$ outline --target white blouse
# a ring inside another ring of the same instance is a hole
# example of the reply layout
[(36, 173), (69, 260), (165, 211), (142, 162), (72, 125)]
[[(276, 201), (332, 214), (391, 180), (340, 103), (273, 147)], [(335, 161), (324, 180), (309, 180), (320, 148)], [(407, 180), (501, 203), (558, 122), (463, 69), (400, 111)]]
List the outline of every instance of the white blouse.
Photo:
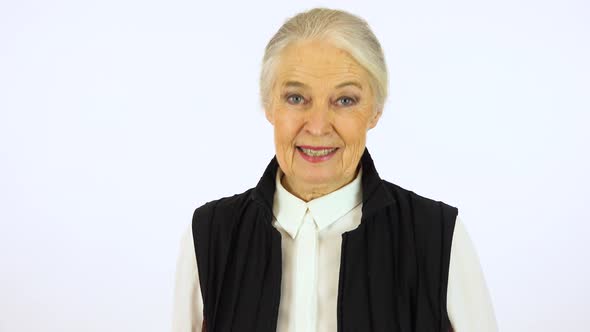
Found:
[[(273, 225), (282, 235), (282, 269), (281, 294), (277, 326), (278, 332), (294, 332), (337, 331), (337, 301), (342, 233), (355, 229), (360, 223), (362, 207), (361, 171), (351, 183), (327, 195), (305, 202), (288, 192), (281, 184), (282, 171), (278, 168), (273, 206)], [(489, 332), (498, 331), (491, 301), (474, 247), (459, 217), (457, 217), (452, 240), (447, 296), (447, 310), (454, 332)], [(203, 317), (203, 306), (192, 233), (191, 224), (182, 236), (177, 264), (173, 309), (172, 332), (201, 332)]]

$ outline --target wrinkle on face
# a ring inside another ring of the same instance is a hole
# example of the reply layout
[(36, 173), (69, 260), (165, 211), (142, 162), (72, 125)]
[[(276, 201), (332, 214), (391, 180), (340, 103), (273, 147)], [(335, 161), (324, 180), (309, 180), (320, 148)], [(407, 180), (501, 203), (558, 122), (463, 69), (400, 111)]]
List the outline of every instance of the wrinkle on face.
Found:
[[(367, 131), (377, 123), (380, 115), (374, 112), (374, 97), (368, 73), (346, 52), (325, 41), (313, 40), (294, 43), (283, 51), (277, 64), (275, 80), (272, 89), (271, 103), (266, 112), (267, 117), (274, 127), (277, 159), (281, 168), (285, 174), (283, 183), (288, 191), (305, 200), (310, 200), (336, 190), (350, 182), (356, 176), (358, 163), (364, 151)], [(297, 149), (299, 145), (338, 147), (337, 153), (329, 160), (318, 164), (311, 163), (302, 158)], [(299, 94), (303, 100), (300, 104), (292, 104), (287, 97)], [(341, 105), (339, 100), (355, 100), (354, 105)], [(346, 86), (336, 87), (347, 82), (355, 82)]]

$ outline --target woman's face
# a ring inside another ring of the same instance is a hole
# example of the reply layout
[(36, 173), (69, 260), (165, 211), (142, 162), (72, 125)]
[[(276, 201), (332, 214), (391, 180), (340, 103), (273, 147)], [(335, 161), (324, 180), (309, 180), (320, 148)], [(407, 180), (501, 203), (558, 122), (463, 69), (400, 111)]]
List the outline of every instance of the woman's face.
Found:
[(314, 40), (295, 43), (287, 47), (280, 56), (277, 64), (275, 81), (271, 91), (271, 101), (266, 111), (267, 119), (273, 124), (277, 160), (285, 176), (283, 183), (288, 189), (304, 200), (309, 200), (336, 190), (350, 182), (355, 176), (358, 163), (364, 151), (367, 131), (377, 125), (382, 110), (375, 110), (374, 96), (371, 88), (369, 74), (348, 53), (326, 42)]

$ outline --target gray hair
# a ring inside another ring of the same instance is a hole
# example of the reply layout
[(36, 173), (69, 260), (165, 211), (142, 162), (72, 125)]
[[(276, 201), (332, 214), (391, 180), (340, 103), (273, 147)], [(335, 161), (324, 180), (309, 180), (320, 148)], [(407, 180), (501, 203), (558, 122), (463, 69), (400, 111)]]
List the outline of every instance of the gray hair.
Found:
[(275, 79), (275, 66), (282, 51), (293, 42), (311, 39), (320, 39), (328, 41), (337, 47), (347, 52), (368, 72), (375, 97), (376, 110), (382, 110), (387, 96), (388, 84), (388, 75), (383, 52), (380, 43), (364, 19), (344, 11), (325, 8), (315, 8), (296, 15), (287, 20), (270, 40), (265, 49), (260, 78), (260, 91), (261, 103), (265, 109), (270, 106), (270, 97), (271, 89)]

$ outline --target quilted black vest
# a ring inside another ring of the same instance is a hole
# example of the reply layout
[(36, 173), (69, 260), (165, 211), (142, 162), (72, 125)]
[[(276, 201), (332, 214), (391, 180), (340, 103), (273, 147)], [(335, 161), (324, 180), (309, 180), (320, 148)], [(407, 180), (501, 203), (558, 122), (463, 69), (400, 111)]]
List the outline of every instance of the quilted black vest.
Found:
[[(360, 162), (363, 168), (362, 184), (363, 198), (361, 223), (357, 228), (343, 234), (337, 305), (338, 332), (394, 331), (413, 332), (447, 332), (451, 329), (446, 306), (447, 286), (452, 235), (458, 210), (442, 202), (426, 198), (381, 179), (376, 170), (369, 152), (366, 148)], [(276, 331), (281, 285), (281, 234), (272, 225), (272, 208), (278, 162), (273, 157), (257, 185), (243, 193), (209, 202), (196, 209), (193, 216), (192, 229), (204, 307), (204, 318), (207, 332), (243, 331), (264, 332)]]

